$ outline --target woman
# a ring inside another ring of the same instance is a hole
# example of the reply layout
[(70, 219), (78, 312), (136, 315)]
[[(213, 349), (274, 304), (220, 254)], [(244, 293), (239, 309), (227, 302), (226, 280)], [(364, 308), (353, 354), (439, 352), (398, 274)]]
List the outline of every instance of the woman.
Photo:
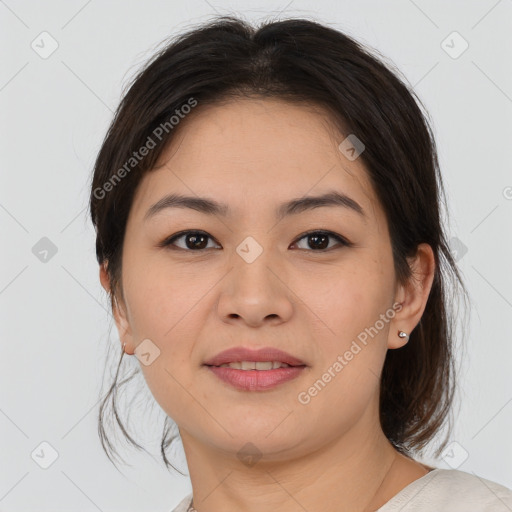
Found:
[[(492, 511), (512, 509), (512, 490), (457, 469), (438, 469), (414, 460), (448, 420), (454, 395), (453, 328), (446, 278), (465, 291), (440, 221), (441, 180), (433, 135), (412, 91), (370, 51), (342, 33), (312, 21), (295, 19), (265, 24), (257, 29), (234, 17), (224, 17), (189, 32), (167, 45), (137, 76), (119, 106), (95, 163), (90, 202), (102, 286), (109, 293), (122, 351), (115, 380), (100, 409), (100, 436), (107, 454), (115, 453), (103, 427), (103, 416), (110, 403), (128, 440), (141, 449), (121, 424), (115, 405), (119, 367), (125, 353), (136, 356), (148, 387), (165, 413), (177, 426), (187, 460), (193, 492), (180, 502), (175, 512), (256, 511)], [(167, 421), (161, 446), (164, 463), (170, 465), (165, 450), (178, 436)]]

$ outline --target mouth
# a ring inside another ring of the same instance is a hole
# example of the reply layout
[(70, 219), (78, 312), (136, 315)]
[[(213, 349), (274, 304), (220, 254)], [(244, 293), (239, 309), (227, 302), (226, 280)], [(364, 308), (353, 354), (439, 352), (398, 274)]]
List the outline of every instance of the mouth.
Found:
[(207, 366), (208, 370), (217, 378), (224, 383), (237, 390), (242, 391), (267, 391), (298, 377), (305, 371), (306, 365), (282, 367), (264, 370), (250, 369), (243, 370), (226, 366)]
[(222, 381), (239, 390), (248, 391), (261, 391), (268, 390), (299, 376), (308, 365), (294, 356), (280, 350), (269, 347), (256, 350), (249, 349), (242, 347), (238, 347), (224, 351), (203, 363), (212, 373)]
[(281, 350), (271, 347), (266, 347), (258, 349), (253, 349), (242, 347), (235, 347), (224, 351), (204, 362), (205, 366), (226, 367), (222, 365), (227, 365), (232, 368), (244, 370), (251, 370), (268, 371), (284, 367), (288, 367), (307, 366), (305, 362), (294, 356)]
[(224, 363), (220, 365), (205, 365), (208, 366), (212, 366), (218, 368), (231, 368), (244, 371), (251, 370), (264, 371), (273, 370), (281, 368), (304, 367), (307, 365), (290, 365), (286, 363), (279, 361), (233, 361), (235, 362)]

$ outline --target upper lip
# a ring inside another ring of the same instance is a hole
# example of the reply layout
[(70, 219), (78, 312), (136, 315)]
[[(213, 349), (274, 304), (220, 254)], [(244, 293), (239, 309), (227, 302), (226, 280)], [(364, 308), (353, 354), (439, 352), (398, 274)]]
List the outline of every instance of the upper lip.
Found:
[(252, 361), (256, 362), (260, 361), (278, 361), (293, 366), (305, 366), (305, 363), (299, 359), (281, 350), (271, 347), (265, 347), (258, 349), (251, 349), (241, 346), (228, 349), (207, 360), (204, 364), (210, 366), (219, 366), (226, 363), (246, 361)]

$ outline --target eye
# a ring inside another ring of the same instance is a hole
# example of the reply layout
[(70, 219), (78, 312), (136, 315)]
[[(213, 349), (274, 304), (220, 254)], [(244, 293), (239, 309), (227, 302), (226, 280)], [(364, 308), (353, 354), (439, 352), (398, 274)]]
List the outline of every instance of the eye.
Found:
[[(175, 234), (167, 238), (158, 244), (159, 247), (177, 248), (196, 252), (213, 247), (208, 247), (208, 239), (213, 240), (211, 236), (205, 232), (201, 231), (184, 231)], [(324, 252), (334, 248), (329, 246), (329, 239), (333, 239), (338, 242), (338, 245), (345, 246), (352, 246), (351, 242), (333, 232), (321, 230), (306, 232), (291, 245), (296, 245), (301, 240), (306, 239), (309, 246), (309, 250), (316, 252)], [(176, 242), (183, 238), (184, 245), (177, 245)], [(308, 246), (304, 249), (308, 250)], [(298, 248), (302, 250), (305, 248)]]
[[(307, 239), (307, 242), (314, 252), (322, 252), (333, 249), (333, 247), (329, 247), (329, 237), (337, 241), (338, 245), (345, 246), (351, 246), (352, 244), (341, 236), (329, 231), (321, 231), (311, 231), (301, 236), (298, 240)], [(295, 241), (294, 244), (298, 244)], [(306, 246), (306, 250), (308, 249)]]
[(212, 237), (206, 233), (201, 231), (184, 231), (171, 236), (160, 243), (159, 247), (173, 246), (177, 240), (184, 239), (185, 246), (175, 246), (181, 249), (186, 250), (188, 249), (192, 251), (199, 251), (207, 248), (207, 239), (212, 239)]

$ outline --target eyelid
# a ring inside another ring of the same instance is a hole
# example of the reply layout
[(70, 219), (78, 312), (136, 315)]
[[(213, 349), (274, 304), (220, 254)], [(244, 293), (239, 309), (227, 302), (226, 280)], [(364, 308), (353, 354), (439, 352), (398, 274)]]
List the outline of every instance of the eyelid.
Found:
[[(170, 248), (180, 250), (187, 252), (205, 252), (207, 249), (194, 250), (181, 248), (173, 245), (176, 240), (186, 235), (191, 233), (203, 235), (212, 240), (217, 244), (220, 245), (212, 235), (204, 231), (196, 229), (188, 229), (176, 233), (166, 238), (156, 246), (163, 248)], [(322, 234), (330, 237), (334, 239), (338, 242), (338, 246), (352, 247), (354, 244), (341, 235), (332, 231), (324, 229), (314, 229), (305, 232), (297, 236), (297, 238), (292, 242), (292, 246), (309, 235), (318, 234)], [(314, 253), (324, 253), (336, 248), (337, 246), (329, 249), (313, 250), (309, 249), (298, 249)]]
[(291, 245), (298, 243), (297, 242), (310, 235), (317, 234), (322, 234), (330, 237), (338, 241), (338, 246), (332, 247), (329, 249), (317, 250), (317, 251), (309, 249), (298, 249), (300, 250), (304, 250), (311, 253), (325, 253), (337, 248), (339, 246), (352, 247), (354, 244), (341, 235), (332, 231), (325, 229), (313, 229), (299, 235)]
[(173, 242), (185, 235), (192, 233), (203, 235), (213, 240), (216, 244), (220, 245), (213, 236), (206, 232), (201, 230), (195, 229), (188, 229), (176, 233), (164, 239), (164, 240), (157, 244), (158, 247), (163, 248), (167, 248), (171, 247), (174, 249), (182, 250), (188, 252), (204, 252), (205, 249), (195, 251), (188, 249), (183, 249), (179, 247), (173, 246)]

